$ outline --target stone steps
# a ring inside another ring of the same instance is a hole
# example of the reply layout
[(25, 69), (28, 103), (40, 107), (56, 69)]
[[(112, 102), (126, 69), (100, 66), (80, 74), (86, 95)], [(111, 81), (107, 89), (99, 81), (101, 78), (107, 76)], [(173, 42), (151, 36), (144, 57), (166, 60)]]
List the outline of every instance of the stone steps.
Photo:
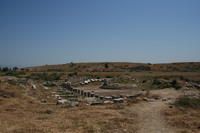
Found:
[(77, 96), (72, 95), (68, 96), (70, 95), (60, 95), (60, 97), (68, 99), (66, 98), (77, 98)]
[(67, 100), (72, 101), (78, 101), (78, 99), (76, 98), (67, 98)]
[(63, 88), (64, 89), (60, 88), (59, 88), (54, 91), (63, 99), (65, 99), (71, 101), (78, 101), (78, 96), (73, 94), (75, 93), (74, 92), (70, 90), (67, 90)]

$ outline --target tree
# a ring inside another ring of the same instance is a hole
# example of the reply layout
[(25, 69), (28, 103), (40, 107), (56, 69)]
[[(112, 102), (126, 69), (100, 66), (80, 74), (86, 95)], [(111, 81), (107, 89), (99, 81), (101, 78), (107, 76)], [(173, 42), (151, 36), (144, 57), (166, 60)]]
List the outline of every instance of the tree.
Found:
[(2, 68), (0, 66), (0, 71), (2, 71)]
[(75, 64), (72, 62), (70, 62), (70, 66), (73, 67)]
[(13, 71), (17, 71), (18, 69), (18, 67), (13, 67)]
[(107, 68), (105, 69), (109, 68), (108, 62), (107, 64), (106, 62), (104, 67)]
[(9, 68), (8, 67), (4, 67), (3, 66), (2, 71), (5, 72), (9, 71)]

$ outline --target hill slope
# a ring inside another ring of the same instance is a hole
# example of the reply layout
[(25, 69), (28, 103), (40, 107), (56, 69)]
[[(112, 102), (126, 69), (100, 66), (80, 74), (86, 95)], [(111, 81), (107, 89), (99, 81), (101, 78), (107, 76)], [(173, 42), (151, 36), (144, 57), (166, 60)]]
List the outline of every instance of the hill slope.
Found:
[(137, 63), (119, 62), (103, 62), (101, 63), (72, 63), (56, 65), (49, 65), (33, 67), (23, 68), (23, 69), (31, 71), (61, 71), (59, 72), (65, 71), (69, 72), (73, 71), (82, 72), (123, 72), (142, 71), (167, 71), (171, 72), (171, 71), (190, 72), (199, 72), (200, 70), (200, 62), (195, 62), (179, 63), (175, 63), (157, 64), (153, 64), (147, 63), (149, 64), (141, 63)]

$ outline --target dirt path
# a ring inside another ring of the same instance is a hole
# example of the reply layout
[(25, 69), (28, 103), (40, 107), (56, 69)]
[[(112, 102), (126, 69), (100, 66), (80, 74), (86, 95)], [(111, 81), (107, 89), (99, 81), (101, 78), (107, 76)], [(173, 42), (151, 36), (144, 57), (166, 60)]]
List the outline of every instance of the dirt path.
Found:
[[(162, 110), (168, 107), (167, 101), (163, 101), (160, 99), (161, 100), (156, 100), (152, 102), (146, 102), (138, 103), (137, 105), (133, 106), (132, 110), (134, 110), (134, 112), (138, 114), (138, 133), (174, 133), (176, 132), (174, 128), (170, 127), (165, 121), (164, 117), (162, 113)], [(165, 89), (167, 90), (157, 91), (152, 91), (151, 93), (159, 95), (162, 98), (171, 98), (173, 99), (177, 97), (178, 95), (177, 91), (176, 91), (172, 89)]]
[(138, 129), (139, 129), (138, 133), (175, 133), (172, 128), (168, 126), (165, 122), (163, 117), (161, 111), (166, 105), (161, 101), (154, 101), (156, 102), (151, 102), (138, 104), (136, 108), (137, 108), (137, 113), (139, 117), (139, 122)]

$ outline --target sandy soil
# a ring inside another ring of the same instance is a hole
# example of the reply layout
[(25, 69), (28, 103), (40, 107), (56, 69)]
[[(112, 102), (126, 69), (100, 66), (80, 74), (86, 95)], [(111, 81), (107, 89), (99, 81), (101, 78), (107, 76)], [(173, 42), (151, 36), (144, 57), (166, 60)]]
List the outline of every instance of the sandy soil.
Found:
[(160, 101), (155, 101), (157, 102), (145, 103), (141, 103), (133, 107), (136, 111), (138, 115), (139, 118), (138, 133), (175, 133), (174, 129), (173, 129), (166, 124), (164, 119), (162, 115), (162, 109), (166, 107), (165, 103), (164, 103)]
[[(177, 130), (173, 127), (169, 126), (165, 120), (165, 118), (163, 112), (167, 107), (168, 109), (168, 102), (170, 102), (176, 98), (180, 95), (180, 93), (173, 89), (165, 89), (163, 90), (154, 90), (150, 92), (150, 95), (159, 95), (159, 96), (161, 99), (153, 101), (154, 102), (141, 102), (131, 107), (131, 111), (135, 112), (137, 114), (138, 118), (138, 129), (137, 133), (175, 133), (176, 131)], [(161, 100), (163, 99), (167, 99), (170, 98), (170, 100), (166, 101)]]

